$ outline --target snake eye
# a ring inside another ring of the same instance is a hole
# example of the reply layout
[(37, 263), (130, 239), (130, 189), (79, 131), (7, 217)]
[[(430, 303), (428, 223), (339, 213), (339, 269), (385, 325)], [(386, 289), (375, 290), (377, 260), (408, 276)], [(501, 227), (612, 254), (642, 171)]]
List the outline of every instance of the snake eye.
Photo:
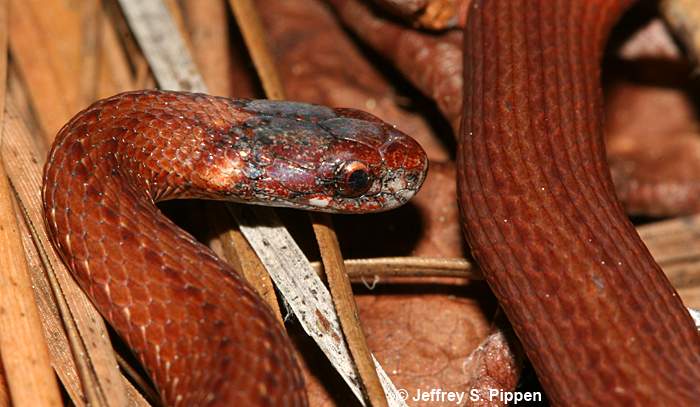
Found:
[(366, 164), (358, 161), (352, 161), (342, 166), (338, 179), (339, 179), (338, 187), (340, 195), (347, 197), (356, 197), (361, 195), (368, 191), (372, 183), (372, 182), (369, 170)]

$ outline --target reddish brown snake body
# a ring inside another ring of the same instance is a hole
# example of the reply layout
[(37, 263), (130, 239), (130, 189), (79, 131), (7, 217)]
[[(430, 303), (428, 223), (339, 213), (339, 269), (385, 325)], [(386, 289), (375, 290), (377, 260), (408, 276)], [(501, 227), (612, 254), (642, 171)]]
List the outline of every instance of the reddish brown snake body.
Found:
[(206, 198), (351, 213), (386, 210), (406, 202), (422, 184), (428, 166), (425, 154), (415, 141), (369, 114), (349, 109), (334, 109), (292, 102), (236, 100), (176, 92), (141, 91), (122, 94), (97, 102), (73, 118), (58, 134), (45, 168), (43, 197), (47, 227), (53, 243), (83, 289), (141, 360), (168, 405), (275, 406), (305, 406), (306, 396), (293, 348), (268, 308), (229, 266), (162, 215), (153, 202), (177, 198)]
[(604, 153), (599, 65), (607, 33), (630, 2), (610, 0), (490, 0), (473, 2), (465, 32), (465, 107), (459, 154), (459, 188), (465, 233), (478, 263), (519, 336), (551, 401), (557, 405), (697, 405), (700, 401), (700, 339), (683, 304), (629, 222), (616, 199)]

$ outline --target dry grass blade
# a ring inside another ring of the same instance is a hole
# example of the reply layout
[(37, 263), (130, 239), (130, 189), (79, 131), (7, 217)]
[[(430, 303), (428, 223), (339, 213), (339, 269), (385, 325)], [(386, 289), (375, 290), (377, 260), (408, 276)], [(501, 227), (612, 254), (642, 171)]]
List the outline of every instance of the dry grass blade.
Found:
[(229, 27), (227, 15), (228, 7), (225, 1), (214, 1), (204, 2), (197, 0), (187, 0), (182, 2), (183, 14), (186, 20), (195, 60), (208, 88), (212, 94), (226, 96), (242, 96), (233, 94), (232, 74), (233, 65), (229, 40)]
[(159, 1), (120, 0), (121, 7), (129, 22), (129, 26), (134, 33), (161, 89), (177, 90), (195, 92), (206, 92), (206, 87), (196, 67), (190, 57), (185, 43), (171, 15), (163, 2)]
[(280, 100), (285, 99), (284, 94), (284, 89), (278, 74), (275, 68), (274, 60), (269, 52), (266, 41), (266, 36), (255, 6), (251, 0), (228, 0), (245, 41), (267, 97), (273, 100)]
[(83, 29), (81, 45), (82, 62), (82, 74), (80, 78), (80, 83), (77, 87), (80, 92), (80, 101), (91, 101), (96, 99), (98, 93), (97, 88), (99, 81), (99, 66), (100, 62), (99, 53), (99, 38), (101, 33), (102, 21), (100, 10), (100, 3), (96, 1), (85, 1), (83, 5), (83, 11), (80, 16)]
[(36, 0), (10, 0), (10, 45), (13, 61), (19, 69), (29, 91), (39, 124), (45, 135), (50, 139), (71, 116), (96, 97), (109, 95), (128, 88), (131, 84), (128, 65), (120, 48), (111, 22), (104, 17), (100, 0), (85, 0), (73, 3)]
[[(0, 324), (4, 327), (0, 332), (0, 351), (6, 381), (10, 394), (3, 391), (0, 400), (0, 405), (9, 405), (10, 397), (14, 405), (41, 406), (53, 406), (61, 404), (61, 397), (51, 363), (32, 287), (27, 260), (23, 255), (22, 239), (14, 208), (14, 198), (4, 167), (4, 162), (0, 158), (0, 249)], [(0, 123), (4, 120), (6, 93), (7, 61), (7, 1), (0, 1)], [(0, 134), (0, 145), (3, 138)]]
[[(5, 135), (21, 153), (8, 152), (8, 145), (3, 145), (3, 152), (12, 184), (20, 200), (25, 255), (31, 267), (32, 279), (53, 365), (74, 405), (145, 405), (144, 401), (119, 373), (104, 323), (55, 255), (44, 231), (39, 193), (43, 148), (60, 126), (74, 113), (96, 97), (128, 88), (131, 83), (128, 65), (119, 47), (116, 34), (108, 19), (103, 18), (103, 11), (98, 0), (86, 0), (74, 5), (59, 2), (11, 1), (10, 42), (15, 70), (28, 89), (29, 98), (24, 98), (19, 81), (15, 80), (12, 106), (5, 125)], [(22, 117), (30, 118), (34, 112), (43, 132), (27, 131), (27, 124), (17, 114), (16, 106), (23, 106)], [(33, 144), (31, 135), (42, 134), (45, 138), (35, 139), (42, 147)]]
[[(698, 271), (700, 264), (700, 216), (691, 216), (652, 223), (638, 227), (638, 232), (658, 263), (676, 288), (688, 288), (698, 285)], [(460, 258), (402, 257), (385, 257), (381, 258), (346, 259), (344, 263), (348, 275), (353, 281), (369, 277), (385, 278), (390, 277), (452, 277), (479, 280), (484, 279), (479, 270), (469, 260)], [(322, 263), (313, 261), (312, 265), (318, 273), (322, 272)]]
[(4, 369), (12, 400), (15, 405), (40, 406), (54, 406), (60, 404), (61, 398), (50, 361), (49, 355), (36, 305), (29, 275), (27, 262), (23, 254), (22, 243), (13, 208), (13, 196), (3, 166), (0, 164), (0, 240), (3, 244), (0, 248), (0, 307), (3, 311), (0, 315), (0, 323), (4, 327), (0, 332), (0, 349)]
[[(88, 402), (93, 405), (127, 405), (127, 400), (122, 377), (118, 370), (104, 322), (82, 291), (77, 285), (52, 249), (43, 226), (41, 196), (41, 160), (35, 146), (31, 141), (27, 130), (13, 106), (8, 103), (3, 136), (2, 155), (13, 187), (17, 194), (24, 215), (42, 260), (48, 271), (49, 280), (52, 284), (53, 294), (65, 324), (73, 355), (84, 356), (75, 358), (82, 387)], [(67, 387), (76, 386), (69, 383)]]
[(77, 31), (80, 26), (77, 14), (69, 12), (55, 2), (47, 2), (16, 0), (10, 0), (10, 46), (14, 60), (20, 68), (28, 86), (35, 109), (39, 112), (39, 121), (44, 134), (54, 134), (78, 107), (79, 87), (70, 82), (74, 76), (73, 72), (79, 72), (81, 67), (75, 64), (78, 58), (74, 58), (77, 46), (70, 58), (64, 54), (57, 41), (47, 41), (45, 35), (55, 30), (63, 30), (64, 38), (74, 38), (77, 42), (80, 35)]
[[(20, 224), (23, 241), (24, 253), (29, 265), (36, 299), (42, 321), (44, 332), (54, 368), (58, 377), (71, 400), (78, 406), (85, 406), (86, 397), (83, 392), (76, 360), (73, 356), (66, 326), (74, 327), (74, 324), (64, 324), (61, 317), (61, 308), (64, 304), (59, 305), (54, 293), (56, 285), (55, 279), (51, 279), (32, 238), (31, 228), (24, 216), (18, 216), (18, 223)], [(17, 213), (22, 212), (17, 204)]]
[[(367, 397), (372, 406), (387, 406), (387, 400), (358, 318), (357, 306), (354, 300), (351, 285), (346, 273), (336, 234), (332, 228), (332, 221), (328, 214), (314, 214), (311, 218), (327, 276), (337, 314), (351, 353), (354, 360)], [(253, 2), (248, 0), (231, 0), (230, 4), (242, 33), (268, 99), (284, 99), (285, 93), (271, 53), (267, 45), (265, 33)]]

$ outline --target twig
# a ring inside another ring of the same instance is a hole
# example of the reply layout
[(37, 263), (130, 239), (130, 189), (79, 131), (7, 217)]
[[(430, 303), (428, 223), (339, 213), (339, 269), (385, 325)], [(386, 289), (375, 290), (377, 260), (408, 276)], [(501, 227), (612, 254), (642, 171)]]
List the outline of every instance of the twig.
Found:
[[(367, 277), (451, 277), (479, 280), (484, 279), (480, 272), (467, 259), (450, 258), (407, 257), (386, 257), (382, 258), (354, 259), (344, 259), (346, 273), (351, 280), (357, 280)], [(319, 273), (323, 272), (321, 262), (312, 262), (312, 266)]]
[(354, 300), (351, 284), (345, 269), (336, 234), (332, 226), (330, 215), (324, 214), (312, 214), (311, 217), (328, 282), (333, 298), (338, 316), (360, 376), (363, 380), (368, 398), (372, 406), (387, 406), (387, 400), (378, 377), (365, 336), (360, 324), (357, 306)]

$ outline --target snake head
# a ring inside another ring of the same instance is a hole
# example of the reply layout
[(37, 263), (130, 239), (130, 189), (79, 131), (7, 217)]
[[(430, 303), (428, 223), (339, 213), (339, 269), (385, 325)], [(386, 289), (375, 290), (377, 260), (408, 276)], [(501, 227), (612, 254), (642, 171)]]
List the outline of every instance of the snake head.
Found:
[(335, 139), (318, 170), (321, 179), (329, 181), (328, 195), (313, 198), (311, 205), (317, 208), (329, 207), (333, 211), (345, 213), (380, 211), (391, 209), (403, 205), (415, 194), (422, 185), (428, 169), (428, 162), (424, 151), (417, 142), (394, 127), (368, 113), (352, 109), (334, 109), (338, 117), (321, 122), (320, 126)]
[(426, 176), (428, 165), (426, 154), (416, 141), (373, 115), (355, 109), (335, 109), (295, 102), (260, 101), (249, 101), (245, 107), (252, 115), (239, 130), (238, 140), (243, 141), (247, 148), (245, 155), (250, 202), (334, 213), (364, 213), (388, 210), (404, 204), (419, 190)]

